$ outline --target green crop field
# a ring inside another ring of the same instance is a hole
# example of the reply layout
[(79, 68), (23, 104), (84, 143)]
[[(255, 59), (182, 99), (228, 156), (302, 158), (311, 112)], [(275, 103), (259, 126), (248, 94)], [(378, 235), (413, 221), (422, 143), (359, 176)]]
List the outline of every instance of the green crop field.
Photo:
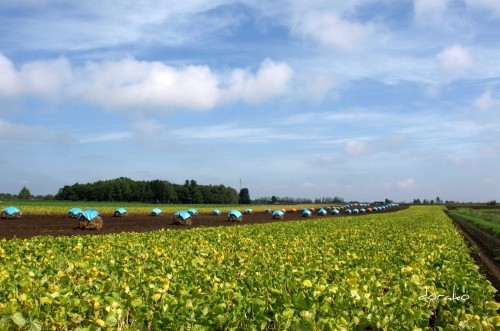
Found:
[(475, 208), (473, 207), (462, 207), (458, 208), (453, 208), (449, 211), (453, 214), (456, 215), (481, 227), (498, 235), (500, 235), (500, 208), (488, 207)]
[(0, 240), (0, 321), (0, 330), (241, 330), (424, 330), (433, 327), (442, 330), (494, 330), (500, 328), (499, 304), (494, 301), (495, 290), (481, 274), (469, 254), (469, 249), (439, 206), (414, 207), (394, 213), (231, 227), (200, 228), (191, 230), (68, 237), (38, 237), (28, 240)]

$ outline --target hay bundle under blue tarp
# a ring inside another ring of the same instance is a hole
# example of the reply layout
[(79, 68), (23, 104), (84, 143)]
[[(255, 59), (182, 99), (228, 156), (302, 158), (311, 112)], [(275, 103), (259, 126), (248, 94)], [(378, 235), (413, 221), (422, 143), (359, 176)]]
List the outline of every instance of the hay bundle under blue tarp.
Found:
[(264, 212), (264, 213), (269, 214), (271, 213), (271, 209), (270, 208), (266, 208)]
[(83, 210), (79, 208), (71, 208), (68, 212), (68, 217), (74, 218), (78, 218), (79, 216), (83, 214)]
[(230, 211), (229, 212), (227, 216), (227, 220), (230, 222), (241, 222), (242, 220), (242, 213), (237, 210), (234, 210), (234, 209)]
[(103, 221), (101, 217), (100, 216), (99, 212), (92, 208), (86, 210), (78, 217), (79, 223), (79, 228), (83, 230), (85, 229), (90, 230), (101, 230), (103, 226)]
[(150, 214), (150, 215), (154, 216), (158, 216), (162, 214), (162, 210), (158, 208), (153, 208)]
[(119, 207), (121, 208), (118, 208), (114, 211), (113, 216), (116, 217), (126, 217), (128, 214), (127, 210), (123, 208)]
[(187, 212), (192, 215), (197, 215), (198, 213), (196, 209), (192, 208), (187, 211)]
[(302, 217), (310, 217), (312, 213), (311, 210), (310, 210), (306, 208), (302, 209)]
[(339, 215), (339, 213), (340, 213), (338, 209), (332, 209), (331, 214), (334, 215)]
[(20, 210), (13, 206), (9, 206), (5, 208), (4, 208), (2, 212), (1, 213), (1, 218), (21, 218), (22, 213), (21, 212)]
[(191, 225), (192, 223), (192, 216), (193, 216), (190, 212), (185, 210), (181, 210), (181, 211), (176, 212), (173, 217), (172, 224), (187, 225)]
[(275, 219), (282, 219), (284, 218), (284, 214), (285, 214), (283, 211), (279, 210), (275, 210), (272, 215), (272, 218)]
[(221, 215), (221, 211), (219, 209), (215, 209), (213, 210), (212, 210), (211, 214), (214, 215)]
[(253, 212), (253, 210), (249, 208), (245, 210), (245, 214), (252, 214)]
[(320, 208), (318, 211), (318, 215), (322, 216), (327, 215), (327, 211), (323, 208)]

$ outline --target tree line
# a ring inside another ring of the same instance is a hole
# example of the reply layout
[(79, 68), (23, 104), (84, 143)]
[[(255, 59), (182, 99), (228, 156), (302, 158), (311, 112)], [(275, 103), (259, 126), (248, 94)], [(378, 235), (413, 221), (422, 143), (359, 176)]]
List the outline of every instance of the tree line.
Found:
[(324, 197), (312, 199), (308, 198), (292, 197), (279, 197), (273, 196), (271, 197), (262, 197), (254, 199), (252, 203), (259, 204), (266, 204), (270, 203), (275, 204), (291, 204), (289, 205), (298, 204), (344, 204), (344, 199), (338, 196), (332, 197)]
[(169, 204), (237, 204), (239, 201), (239, 194), (235, 189), (221, 185), (200, 185), (194, 180), (186, 180), (184, 184), (175, 184), (164, 180), (140, 181), (135, 181), (125, 177), (121, 177), (116, 179), (99, 181), (92, 183), (67, 185), (59, 189), (54, 198), (58, 200), (83, 201), (114, 201)]

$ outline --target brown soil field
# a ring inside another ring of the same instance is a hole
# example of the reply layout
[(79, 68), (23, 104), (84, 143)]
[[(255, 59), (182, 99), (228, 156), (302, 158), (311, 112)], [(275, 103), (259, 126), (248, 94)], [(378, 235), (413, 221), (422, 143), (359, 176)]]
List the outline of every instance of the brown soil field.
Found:
[[(12, 239), (14, 238), (25, 239), (43, 235), (48, 236), (61, 236), (109, 234), (128, 232), (142, 232), (155, 231), (163, 229), (189, 229), (201, 227), (226, 226), (231, 226), (277, 222), (284, 222), (294, 220), (306, 221), (317, 218), (335, 217), (335, 218), (348, 216), (344, 214), (337, 216), (332, 215), (320, 216), (314, 213), (309, 217), (301, 217), (301, 213), (285, 213), (283, 220), (272, 220), (272, 214), (260, 213), (244, 214), (242, 222), (227, 222), (227, 214), (218, 215), (200, 214), (193, 216), (193, 220), (192, 225), (172, 225), (173, 214), (163, 214), (159, 216), (141, 215), (130, 214), (125, 217), (114, 217), (111, 215), (101, 214), (104, 224), (103, 229), (99, 230), (80, 230), (78, 227), (78, 221), (74, 218), (70, 218), (65, 215), (30, 215), (24, 216), (20, 219), (0, 219), (0, 239)], [(383, 213), (397, 211), (407, 207), (395, 207), (385, 211)], [(358, 214), (359, 216), (370, 214)]]

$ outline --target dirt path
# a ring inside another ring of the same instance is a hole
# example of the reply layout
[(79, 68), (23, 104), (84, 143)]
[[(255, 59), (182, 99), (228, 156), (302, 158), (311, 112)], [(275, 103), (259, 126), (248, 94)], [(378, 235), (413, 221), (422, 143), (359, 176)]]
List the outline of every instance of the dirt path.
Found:
[(497, 290), (495, 297), (496, 302), (500, 302), (500, 238), (489, 232), (469, 222), (447, 212), (445, 213), (450, 217), (457, 228), (473, 248), (473, 257), (483, 273)]

